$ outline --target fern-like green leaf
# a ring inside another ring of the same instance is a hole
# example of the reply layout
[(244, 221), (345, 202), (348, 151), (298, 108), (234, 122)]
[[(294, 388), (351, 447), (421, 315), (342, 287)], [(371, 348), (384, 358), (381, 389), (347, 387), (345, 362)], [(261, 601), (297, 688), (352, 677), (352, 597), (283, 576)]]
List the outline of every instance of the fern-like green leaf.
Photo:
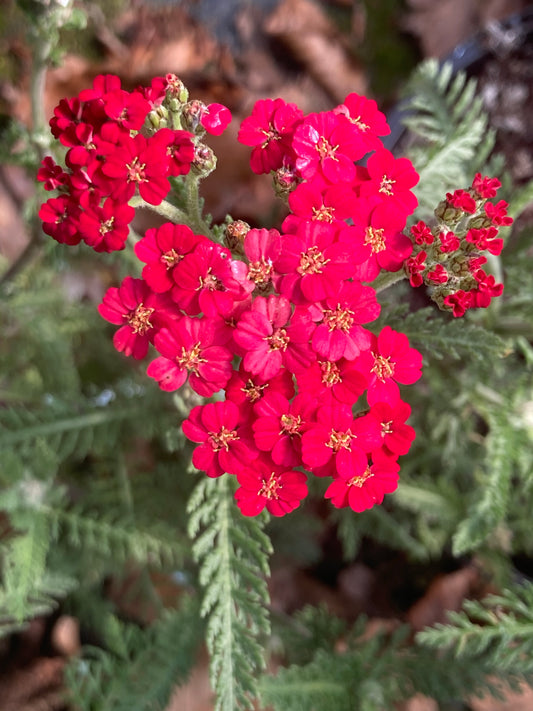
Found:
[(268, 594), (265, 578), (269, 571), (268, 558), (271, 549), (270, 540), (264, 531), (265, 517), (247, 518), (241, 515), (233, 499), (233, 480), (226, 475), (218, 479), (202, 478), (189, 500), (189, 534), (194, 541), (193, 554), (199, 565), (199, 578), (204, 591), (201, 614), (207, 617), (206, 641), (210, 655), (211, 680), (216, 696), (216, 711), (234, 711), (252, 708), (252, 703), (257, 694), (257, 674), (264, 666), (263, 652), (258, 640), (269, 633), (269, 621), (266, 609)]
[(464, 71), (452, 76), (452, 66), (448, 62), (441, 67), (436, 60), (430, 59), (420, 65), (413, 75), (407, 87), (409, 98), (406, 104), (408, 112), (404, 121), (411, 134), (418, 139), (408, 150), (409, 155), (416, 167), (420, 177), (419, 184), (413, 189), (419, 200), (417, 216), (425, 219), (431, 216), (436, 205), (448, 190), (469, 185), (472, 179), (471, 170), (480, 153), (487, 155), (494, 145), (494, 133), (486, 128), (488, 121), (480, 98), (476, 96), (476, 81), (472, 79), (467, 80)]

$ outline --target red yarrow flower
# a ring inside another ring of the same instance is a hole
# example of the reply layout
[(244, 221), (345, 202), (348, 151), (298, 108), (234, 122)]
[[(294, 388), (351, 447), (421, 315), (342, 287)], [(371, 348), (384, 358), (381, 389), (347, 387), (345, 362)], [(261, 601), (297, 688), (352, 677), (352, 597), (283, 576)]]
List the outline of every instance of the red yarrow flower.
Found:
[(196, 235), (187, 225), (165, 223), (158, 228), (151, 228), (147, 230), (144, 237), (136, 243), (134, 250), (138, 259), (146, 264), (142, 272), (143, 278), (155, 292), (160, 293), (171, 290), (177, 284), (173, 278), (174, 268), (178, 265), (185, 255), (190, 254), (200, 242), (208, 240), (202, 235)]
[(389, 135), (391, 130), (387, 123), (385, 115), (377, 109), (377, 103), (373, 100), (355, 93), (350, 93), (343, 102), (332, 111), (336, 114), (345, 116), (348, 121), (352, 124), (357, 131), (361, 147), (362, 155), (370, 151), (378, 149), (382, 145), (379, 136)]
[(299, 391), (313, 393), (317, 401), (322, 405), (332, 405), (338, 401), (352, 406), (366, 389), (367, 381), (363, 374), (358, 370), (354, 362), (341, 357), (339, 361), (324, 360), (320, 359), (313, 363), (308, 368), (296, 375)]
[(79, 230), (86, 244), (91, 247), (97, 252), (109, 252), (123, 250), (129, 233), (129, 225), (135, 214), (135, 209), (127, 204), (118, 203), (114, 200), (107, 198), (102, 206), (95, 205), (86, 208), (79, 218)]
[(277, 170), (283, 166), (285, 157), (292, 154), (291, 142), (295, 126), (303, 119), (303, 113), (295, 104), (287, 103), (280, 98), (274, 100), (270, 99), (260, 100), (255, 103), (251, 115), (242, 122), (238, 135), (238, 142), (248, 146), (253, 146), (250, 161), (252, 171), (257, 174), (267, 173)]
[(349, 360), (356, 358), (362, 350), (368, 349), (370, 342), (370, 333), (360, 325), (371, 321), (378, 317), (380, 312), (380, 306), (376, 299), (375, 291), (371, 287), (362, 285), (358, 282), (344, 282), (336, 296), (327, 298), (321, 302), (314, 305), (309, 309), (312, 319), (318, 323), (312, 335), (312, 348), (320, 357), (333, 361), (337, 361), (344, 357)]
[(295, 394), (293, 375), (283, 368), (273, 377), (266, 379), (247, 371), (241, 362), (238, 371), (234, 371), (225, 389), (227, 399), (235, 403), (240, 409), (244, 419), (253, 419), (253, 407), (268, 393), (276, 393), (290, 400)]
[(240, 485), (235, 494), (235, 499), (242, 514), (248, 516), (253, 516), (257, 515), (266, 508), (272, 515), (279, 517), (291, 512), (296, 509), (307, 495), (306, 475), (301, 472), (287, 469), (272, 462), (264, 455), (254, 461), (252, 467), (244, 468), (237, 474), (237, 479)]
[(472, 185), (473, 190), (482, 198), (492, 198), (496, 196), (498, 190), (501, 186), (501, 182), (497, 178), (493, 178), (486, 176), (482, 176), (481, 173), (476, 173)]
[(114, 333), (113, 344), (117, 350), (136, 359), (144, 358), (156, 332), (174, 316), (171, 303), (153, 292), (144, 280), (126, 276), (119, 288), (113, 287), (108, 289), (98, 309), (101, 316), (110, 323), (122, 326)]
[(202, 126), (209, 134), (217, 136), (221, 135), (232, 120), (231, 113), (227, 107), (219, 103), (210, 103), (202, 113), (200, 118), (200, 122)]
[(312, 178), (318, 170), (331, 183), (348, 182), (354, 179), (356, 175), (354, 161), (360, 159), (366, 151), (362, 151), (357, 130), (346, 120), (330, 111), (308, 115), (296, 129), (292, 144), (296, 157), (295, 166), (303, 178)]
[(407, 454), (415, 437), (415, 429), (405, 423), (411, 413), (411, 407), (405, 402), (398, 400), (394, 405), (384, 402), (378, 402), (372, 407), (371, 412), (374, 417), (379, 421), (381, 428), (381, 434), (385, 453), (395, 458), (401, 455)]
[(296, 234), (286, 234), (282, 236), (282, 252), (274, 264), (274, 269), (281, 277), (275, 281), (278, 292), (295, 304), (313, 303), (336, 295), (343, 281), (352, 275), (355, 267), (354, 249), (348, 242), (338, 242), (334, 241), (336, 231), (331, 225), (319, 222), (302, 222), (297, 230)]
[(370, 349), (364, 352), (358, 357), (356, 362), (360, 370), (368, 379), (367, 399), (371, 406), (379, 402), (384, 402), (394, 405), (400, 399), (398, 383), (405, 384), (411, 384), (415, 382), (421, 377), (422, 355), (415, 349), (410, 347), (408, 339), (406, 335), (393, 330), (390, 326), (385, 326), (377, 337), (373, 337)]
[(219, 401), (194, 407), (189, 416), (181, 425), (185, 436), (190, 440), (201, 444), (193, 450), (192, 463), (198, 469), (205, 471), (210, 478), (218, 477), (225, 473), (237, 474), (244, 468), (248, 467), (256, 458), (258, 453), (249, 434), (243, 427), (239, 409), (234, 403), (226, 401)]
[(313, 396), (308, 393), (302, 393), (296, 396), (291, 402), (283, 395), (274, 391), (270, 391), (253, 407), (256, 418), (252, 425), (255, 444), (262, 451), (271, 453), (272, 460), (277, 464), (290, 467), (301, 465), (301, 437), (308, 422), (312, 417), (316, 408), (316, 402)]
[(136, 134), (133, 138), (127, 137), (113, 152), (106, 156), (106, 160), (101, 169), (104, 175), (114, 180), (115, 186), (111, 196), (122, 202), (126, 202), (135, 194), (137, 187), (141, 197), (152, 205), (159, 205), (169, 192), (170, 186), (168, 180), (169, 163), (165, 145), (155, 136), (147, 139), (142, 134)]
[(396, 159), (391, 152), (384, 148), (375, 152), (369, 159), (367, 165), (369, 180), (362, 183), (360, 187), (360, 193), (361, 197), (379, 198), (390, 210), (394, 210), (403, 221), (403, 226), (408, 215), (412, 213), (418, 204), (418, 200), (410, 189), (417, 184), (419, 177), (410, 160), (406, 158)]
[(486, 214), (494, 226), (507, 226), (513, 224), (513, 218), (507, 215), (508, 202), (501, 200), (495, 204), (489, 202), (485, 203), (484, 208)]
[(342, 472), (352, 475), (358, 471), (362, 465), (366, 465), (368, 453), (382, 446), (381, 428), (377, 419), (370, 414), (354, 418), (351, 406), (338, 403), (331, 406), (323, 406), (318, 409), (315, 422), (309, 424), (302, 436), (302, 459), (305, 465), (318, 476), (334, 475)]
[(346, 473), (337, 475), (326, 491), (325, 496), (337, 508), (349, 507), (354, 511), (358, 513), (371, 508), (376, 504), (382, 504), (385, 494), (394, 492), (397, 488), (399, 476), (399, 465), (394, 459), (384, 456), (378, 450), (373, 456), (373, 464), (360, 460), (358, 470), (350, 474)]
[(235, 341), (242, 350), (244, 367), (255, 375), (259, 375), (265, 379), (275, 376), (283, 366), (294, 373), (308, 366), (314, 359), (313, 355), (308, 343), (310, 329), (312, 326), (309, 321), (290, 323), (291, 313), (291, 303), (283, 296), (272, 295), (267, 298), (263, 297), (256, 297), (250, 310), (245, 311), (240, 317), (233, 335)]
[(227, 341), (226, 326), (221, 319), (194, 319), (185, 316), (159, 331), (154, 338), (154, 346), (162, 356), (149, 363), (147, 374), (158, 382), (160, 389), (167, 391), (174, 391), (181, 387), (189, 376), (189, 383), (192, 389), (203, 397), (209, 397), (225, 387), (232, 373), (231, 363), (233, 356), (230, 350), (223, 345)]

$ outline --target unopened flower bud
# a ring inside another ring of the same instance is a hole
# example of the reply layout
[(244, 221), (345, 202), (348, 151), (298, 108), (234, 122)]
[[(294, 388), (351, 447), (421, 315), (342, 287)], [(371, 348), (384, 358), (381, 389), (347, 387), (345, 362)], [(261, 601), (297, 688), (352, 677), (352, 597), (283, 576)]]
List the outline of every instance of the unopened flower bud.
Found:
[(434, 213), (436, 217), (449, 226), (453, 226), (460, 220), (463, 215), (463, 211), (451, 205), (448, 201), (444, 200), (439, 203)]
[(190, 168), (199, 176), (203, 178), (210, 174), (216, 167), (217, 159), (212, 149), (203, 143), (199, 143), (195, 148), (195, 155)]
[(226, 226), (224, 237), (224, 244), (233, 252), (239, 254), (244, 254), (243, 247), (244, 238), (250, 229), (250, 225), (242, 220), (234, 220)]
[(280, 198), (284, 200), (288, 200), (288, 195), (294, 190), (301, 181), (294, 170), (289, 167), (283, 166), (273, 173), (273, 185), (275, 194)]
[(189, 93), (183, 82), (175, 74), (169, 73), (165, 76), (166, 84), (166, 96), (169, 100), (171, 98), (184, 105), (188, 100)]
[(181, 120), (183, 129), (188, 130), (193, 133), (200, 133), (204, 131), (200, 121), (207, 111), (207, 107), (204, 102), (197, 100), (192, 100), (185, 104), (182, 109)]
[(169, 114), (167, 109), (162, 104), (149, 112), (148, 117), (147, 115), (143, 129), (143, 134), (147, 136), (151, 136), (158, 130), (161, 128), (165, 128), (169, 126)]

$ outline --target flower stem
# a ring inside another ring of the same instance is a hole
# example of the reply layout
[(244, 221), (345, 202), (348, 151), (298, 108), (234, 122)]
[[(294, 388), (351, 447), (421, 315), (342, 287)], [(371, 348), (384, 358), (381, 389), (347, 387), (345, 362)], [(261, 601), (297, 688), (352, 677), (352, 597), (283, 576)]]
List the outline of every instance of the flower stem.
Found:
[(199, 193), (199, 186), (200, 178), (189, 172), (185, 182), (186, 190), (186, 199), (187, 211), (190, 217), (192, 225), (190, 225), (194, 232), (202, 234), (206, 236), (213, 237), (210, 227), (203, 218), (200, 205), (201, 201)]
[(399, 272), (381, 272), (375, 280), (371, 283), (372, 288), (378, 293), (388, 288), (394, 284), (399, 282), (407, 277), (407, 276), (402, 268)]

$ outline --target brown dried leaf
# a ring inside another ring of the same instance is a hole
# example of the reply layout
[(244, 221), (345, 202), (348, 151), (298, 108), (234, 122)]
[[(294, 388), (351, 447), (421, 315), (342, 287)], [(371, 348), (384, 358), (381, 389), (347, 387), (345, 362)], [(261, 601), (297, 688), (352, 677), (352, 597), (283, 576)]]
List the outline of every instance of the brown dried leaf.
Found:
[(321, 8), (308, 0), (284, 0), (269, 17), (265, 26), (266, 33), (282, 42), (293, 55), (328, 93), (334, 101), (341, 102), (349, 92), (365, 93), (367, 86), (365, 74), (362, 69), (349, 54), (345, 46), (343, 38)]
[(1, 711), (57, 711), (64, 707), (64, 693), (62, 689), (62, 679), (65, 660), (58, 658), (38, 658), (29, 666), (4, 676), (0, 677), (0, 698), (2, 702)]
[(447, 611), (457, 611), (461, 608), (463, 600), (470, 595), (479, 583), (479, 574), (475, 566), (469, 566), (449, 574), (437, 577), (430, 585), (425, 595), (412, 606), (407, 615), (407, 620), (416, 631), (436, 623), (445, 621)]

